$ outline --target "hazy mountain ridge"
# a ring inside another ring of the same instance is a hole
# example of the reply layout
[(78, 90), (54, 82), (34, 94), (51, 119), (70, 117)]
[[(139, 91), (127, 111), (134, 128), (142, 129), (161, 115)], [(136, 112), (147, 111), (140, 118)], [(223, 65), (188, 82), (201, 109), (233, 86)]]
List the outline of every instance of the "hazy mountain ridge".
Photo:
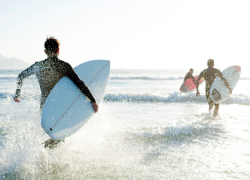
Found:
[(4, 57), (4, 56), (0, 54), (0, 69), (3, 70), (3, 69), (5, 70), (9, 70), (24, 69), (31, 65), (31, 64), (21, 60), (13, 57), (11, 58)]

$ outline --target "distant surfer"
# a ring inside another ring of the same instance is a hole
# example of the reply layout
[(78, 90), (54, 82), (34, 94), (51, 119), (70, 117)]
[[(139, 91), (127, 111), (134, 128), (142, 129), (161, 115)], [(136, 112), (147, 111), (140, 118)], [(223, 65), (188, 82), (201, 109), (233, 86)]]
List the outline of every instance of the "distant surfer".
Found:
[[(44, 51), (47, 56), (47, 59), (35, 63), (23, 71), (18, 75), (17, 82), (17, 86), (15, 95), (14, 100), (16, 102), (21, 102), (21, 89), (23, 82), (23, 80), (29, 76), (35, 74), (38, 79), (41, 91), (41, 98), (40, 107), (42, 111), (45, 102), (51, 90), (62, 77), (66, 76), (72, 80), (81, 91), (84, 94), (88, 97), (92, 104), (93, 110), (94, 108), (95, 114), (98, 110), (98, 105), (95, 99), (87, 86), (78, 76), (70, 64), (58, 59), (59, 52), (59, 48), (60, 44), (58, 40), (53, 37), (49, 37), (51, 38), (47, 38), (44, 44), (45, 49)], [(61, 140), (55, 141), (51, 140), (46, 142), (45, 143), (45, 147), (51, 144), (55, 144)]]
[(209, 112), (211, 112), (213, 108), (213, 104), (215, 105), (214, 114), (214, 116), (217, 116), (219, 108), (219, 104), (215, 104), (210, 97), (210, 89), (212, 85), (213, 82), (217, 76), (219, 76), (229, 90), (231, 95), (232, 91), (232, 90), (229, 84), (225, 78), (223, 76), (220, 70), (213, 68), (214, 64), (214, 60), (213, 59), (209, 59), (207, 62), (207, 64), (208, 68), (202, 71), (199, 76), (197, 80), (197, 86), (196, 84), (197, 90), (196, 95), (198, 98), (200, 94), (199, 91), (199, 80), (202, 78), (204, 78), (206, 82), (205, 90), (206, 92), (206, 96), (209, 106)]
[(193, 70), (192, 67), (186, 75), (184, 79), (184, 82), (190, 78), (192, 79), (195, 84), (197, 84), (195, 79), (192, 74), (193, 74)]

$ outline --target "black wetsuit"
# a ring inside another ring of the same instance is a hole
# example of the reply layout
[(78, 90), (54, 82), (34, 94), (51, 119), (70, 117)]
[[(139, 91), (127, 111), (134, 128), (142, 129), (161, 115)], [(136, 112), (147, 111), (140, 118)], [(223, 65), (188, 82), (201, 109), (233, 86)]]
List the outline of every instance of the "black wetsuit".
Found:
[(33, 74), (38, 78), (39, 83), (41, 91), (41, 100), (40, 107), (43, 108), (43, 106), (51, 90), (62, 77), (65, 76), (69, 77), (76, 85), (91, 101), (91, 102), (95, 102), (95, 98), (94, 98), (86, 84), (80, 79), (73, 69), (70, 64), (58, 59), (57, 57), (50, 57), (40, 62), (36, 62), (28, 68), (20, 73), (17, 79), (17, 83), (16, 96), (19, 97), (21, 96), (21, 89), (23, 82), (24, 79)]
[[(213, 108), (213, 104), (214, 104), (211, 98), (210, 97), (210, 89), (212, 85), (213, 82), (217, 76), (219, 76), (227, 87), (228, 89), (232, 89), (231, 88), (229, 84), (225, 78), (223, 76), (220, 70), (216, 69), (212, 67), (210, 67), (206, 69), (201, 72), (197, 80), (197, 89), (198, 91), (199, 82), (201, 78), (204, 78), (206, 82), (205, 90), (206, 92), (206, 97), (208, 101), (209, 107), (209, 109), (211, 109)], [(215, 104), (215, 106), (219, 107), (219, 104)]]
[(195, 84), (196, 84), (196, 81), (193, 76), (190, 72), (188, 72), (185, 77), (184, 80), (184, 82), (190, 78), (192, 79)]

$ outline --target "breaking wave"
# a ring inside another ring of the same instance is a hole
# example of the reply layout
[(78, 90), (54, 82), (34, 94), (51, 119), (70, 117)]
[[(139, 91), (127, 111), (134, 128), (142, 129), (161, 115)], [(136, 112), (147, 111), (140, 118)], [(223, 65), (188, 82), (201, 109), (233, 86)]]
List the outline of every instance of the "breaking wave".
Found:
[(203, 136), (207, 134), (212, 135), (214, 131), (215, 132), (219, 130), (205, 123), (200, 122), (200, 124), (199, 125), (191, 124), (193, 125), (182, 126), (176, 127), (178, 126), (166, 127), (140, 127), (132, 129), (131, 128), (131, 133), (127, 132), (126, 134), (126, 138), (134, 141), (138, 141), (138, 140), (143, 142), (146, 141), (152, 141), (155, 143), (159, 142), (162, 143), (167, 142), (173, 140), (181, 141), (184, 140), (190, 140), (195, 139), (197, 142), (197, 137), (199, 137)]
[[(181, 103), (188, 102), (186, 103), (198, 102), (202, 102), (206, 103), (207, 101), (205, 94), (201, 95), (198, 99), (194, 93), (186, 93), (174, 92), (174, 93), (163, 95), (142, 94), (106, 94), (104, 98), (104, 101), (109, 101), (128, 102), (157, 102), (176, 103)], [(244, 95), (231, 95), (222, 103), (233, 104), (250, 105), (250, 96)]]
[(181, 76), (177, 77), (171, 77), (173, 76), (167, 77), (163, 77), (147, 76), (111, 76), (110, 79), (113, 80), (182, 80), (185, 78)]
[(250, 77), (241, 77), (240, 80), (250, 80)]
[[(104, 96), (103, 101), (110, 102), (108, 101), (117, 102), (153, 102), (174, 103), (207, 103), (207, 98), (206, 100), (205, 94), (201, 94), (201, 95), (198, 99), (195, 94), (196, 93), (189, 93), (173, 92), (175, 93), (165, 94), (166, 95), (160, 94), (159, 95), (144, 93), (146, 94), (137, 94), (127, 93), (129, 94), (123, 93), (115, 94), (109, 93)], [(240, 94), (236, 95), (231, 95), (222, 103), (231, 104), (250, 105), (250, 95), (245, 95)], [(36, 99), (37, 101), (40, 97), (40, 94), (38, 94), (34, 92), (34, 93), (27, 94), (23, 94), (24, 98), (24, 99), (31, 100)], [(0, 99), (11, 99), (15, 96), (14, 94), (6, 93), (0, 93)]]
[[(184, 78), (184, 76), (179, 76), (173, 77), (175, 76), (164, 77), (148, 76), (111, 76), (110, 79), (113, 80), (183, 80)], [(250, 80), (250, 77), (241, 77), (240, 80)]]
[[(110, 79), (113, 80), (182, 80), (185, 78), (181, 76), (177, 77), (171, 77), (173, 76), (167, 77), (162, 77), (146, 76), (111, 76)], [(17, 79), (17, 76), (19, 75), (0, 75), (0, 79)]]
[[(18, 76), (19, 75), (0, 75), (0, 79), (11, 79), (16, 80)], [(34, 76), (29, 76), (28, 79), (33, 79), (37, 78), (33, 75)]]
[[(28, 93), (30, 94), (26, 93), (23, 93), (22, 96), (25, 97), (21, 99), (30, 100), (39, 100), (40, 98), (40, 94), (38, 94), (35, 92), (33, 93)], [(5, 99), (12, 100), (15, 96), (15, 94), (7, 93), (0, 93), (0, 101), (1, 99)]]
[[(110, 79), (111, 80), (183, 80), (184, 78), (184, 76), (170, 76), (166, 77), (162, 76), (112, 76), (111, 74)], [(17, 79), (17, 76), (19, 75), (0, 75), (0, 79)], [(240, 80), (250, 80), (250, 77), (241, 77)], [(31, 76), (28, 78), (35, 78), (35, 76)]]
[(17, 76), (15, 75), (5, 75), (7, 76), (3, 75), (0, 75), (0, 79), (17, 79)]

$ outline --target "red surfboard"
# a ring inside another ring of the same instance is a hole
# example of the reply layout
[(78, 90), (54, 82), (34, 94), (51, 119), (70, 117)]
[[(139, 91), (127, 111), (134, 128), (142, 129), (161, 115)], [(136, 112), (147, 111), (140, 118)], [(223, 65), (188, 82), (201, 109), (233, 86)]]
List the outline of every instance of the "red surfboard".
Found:
[[(196, 88), (196, 84), (193, 82), (192, 78), (187, 79), (181, 86), (180, 89), (181, 92), (188, 92), (194, 90)], [(204, 82), (204, 78), (201, 78), (199, 82), (199, 84), (203, 83)], [(197, 80), (199, 76), (199, 75), (195, 76), (194, 75), (195, 80)]]

